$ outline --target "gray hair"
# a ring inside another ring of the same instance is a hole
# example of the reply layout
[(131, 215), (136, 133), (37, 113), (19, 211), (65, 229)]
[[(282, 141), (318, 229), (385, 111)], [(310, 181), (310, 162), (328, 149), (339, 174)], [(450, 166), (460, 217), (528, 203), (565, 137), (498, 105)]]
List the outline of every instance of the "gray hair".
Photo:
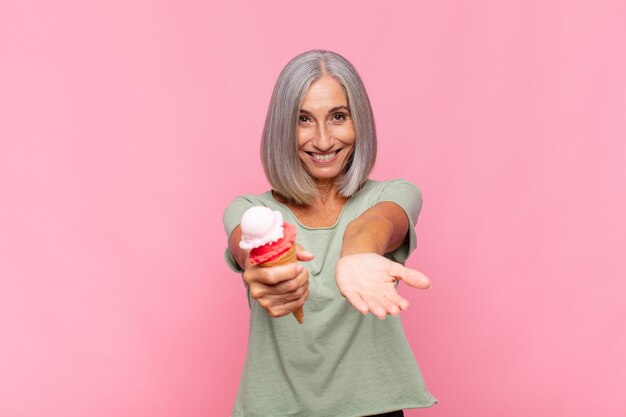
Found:
[(289, 200), (302, 205), (311, 204), (317, 193), (314, 181), (302, 165), (299, 157), (296, 136), (297, 123), (301, 105), (311, 84), (325, 75), (331, 76), (341, 84), (347, 95), (350, 112), (356, 133), (355, 148), (343, 174), (337, 180), (336, 185), (341, 195), (349, 197), (356, 193), (364, 184), (375, 163), (376, 155), (376, 132), (373, 114), (367, 93), (361, 79), (353, 65), (337, 53), (325, 50), (311, 50), (298, 55), (288, 62), (278, 77), (269, 106), (261, 141), (261, 158), (265, 174), (273, 189)]

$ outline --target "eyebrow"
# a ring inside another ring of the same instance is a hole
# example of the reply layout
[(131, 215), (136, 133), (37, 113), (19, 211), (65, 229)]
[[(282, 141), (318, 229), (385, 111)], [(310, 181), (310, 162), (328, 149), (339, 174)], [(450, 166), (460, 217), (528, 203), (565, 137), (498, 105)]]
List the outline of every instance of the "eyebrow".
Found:
[[(349, 108), (346, 106), (342, 106), (344, 105), (340, 106), (339, 106), (331, 108), (328, 113), (330, 113), (334, 112), (338, 110), (342, 110), (342, 109), (349, 112)], [(312, 115), (312, 113), (306, 110), (302, 109), (300, 109), (300, 112), (303, 113), (310, 115)]]

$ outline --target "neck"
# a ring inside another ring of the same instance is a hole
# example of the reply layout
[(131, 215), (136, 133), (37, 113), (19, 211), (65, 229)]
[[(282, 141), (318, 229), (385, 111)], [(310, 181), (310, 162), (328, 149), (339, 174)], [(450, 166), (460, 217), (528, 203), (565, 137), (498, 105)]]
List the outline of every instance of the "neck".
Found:
[[(326, 206), (330, 204), (337, 203), (342, 204), (346, 202), (347, 198), (341, 195), (332, 180), (327, 181), (315, 179), (315, 183), (318, 194), (310, 205), (305, 206), (301, 206), (301, 208), (315, 209), (321, 206)], [(283, 204), (291, 207), (291, 206), (295, 205), (278, 193), (272, 190), (272, 194), (276, 200)]]
[(346, 199), (339, 192), (335, 184), (334, 179), (324, 180), (316, 179), (316, 187), (318, 195), (315, 199), (314, 205), (325, 205), (332, 202), (337, 201), (342, 201)]

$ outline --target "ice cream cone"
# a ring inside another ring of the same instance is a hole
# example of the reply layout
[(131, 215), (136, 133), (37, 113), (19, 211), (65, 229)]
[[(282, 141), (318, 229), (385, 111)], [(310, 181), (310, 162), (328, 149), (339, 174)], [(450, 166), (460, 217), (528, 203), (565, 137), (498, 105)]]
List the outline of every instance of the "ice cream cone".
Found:
[[(290, 249), (280, 255), (276, 258), (267, 262), (259, 264), (260, 267), (271, 267), (283, 265), (291, 263), (295, 263), (297, 261), (296, 252), (296, 245), (294, 244)], [(296, 310), (293, 313), (298, 323), (302, 324), (304, 320), (304, 315), (303, 308), (301, 307)]]
[[(246, 211), (242, 217), (241, 223), (242, 237), (240, 244), (241, 249), (250, 250), (249, 258), (251, 263), (264, 267), (272, 267), (297, 262), (295, 241), (296, 237), (296, 226), (284, 221), (281, 212), (262, 206), (253, 206)], [(304, 316), (303, 309), (300, 308), (293, 313), (299, 323), (303, 324)]]

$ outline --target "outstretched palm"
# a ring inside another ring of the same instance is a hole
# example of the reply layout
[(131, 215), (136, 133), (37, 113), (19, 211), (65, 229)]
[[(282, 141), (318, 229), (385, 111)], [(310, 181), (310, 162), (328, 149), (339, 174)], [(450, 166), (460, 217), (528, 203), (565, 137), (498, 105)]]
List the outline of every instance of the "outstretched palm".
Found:
[(408, 301), (399, 295), (396, 289), (396, 280), (402, 280), (410, 286), (421, 289), (426, 289), (430, 287), (430, 282), (423, 274), (417, 271), (403, 266), (380, 255), (373, 253), (364, 253), (345, 256), (340, 259), (336, 268), (336, 280), (339, 290), (358, 311), (364, 314), (370, 312), (379, 318), (384, 319), (387, 314), (396, 315), (402, 310), (407, 309), (409, 305)]

